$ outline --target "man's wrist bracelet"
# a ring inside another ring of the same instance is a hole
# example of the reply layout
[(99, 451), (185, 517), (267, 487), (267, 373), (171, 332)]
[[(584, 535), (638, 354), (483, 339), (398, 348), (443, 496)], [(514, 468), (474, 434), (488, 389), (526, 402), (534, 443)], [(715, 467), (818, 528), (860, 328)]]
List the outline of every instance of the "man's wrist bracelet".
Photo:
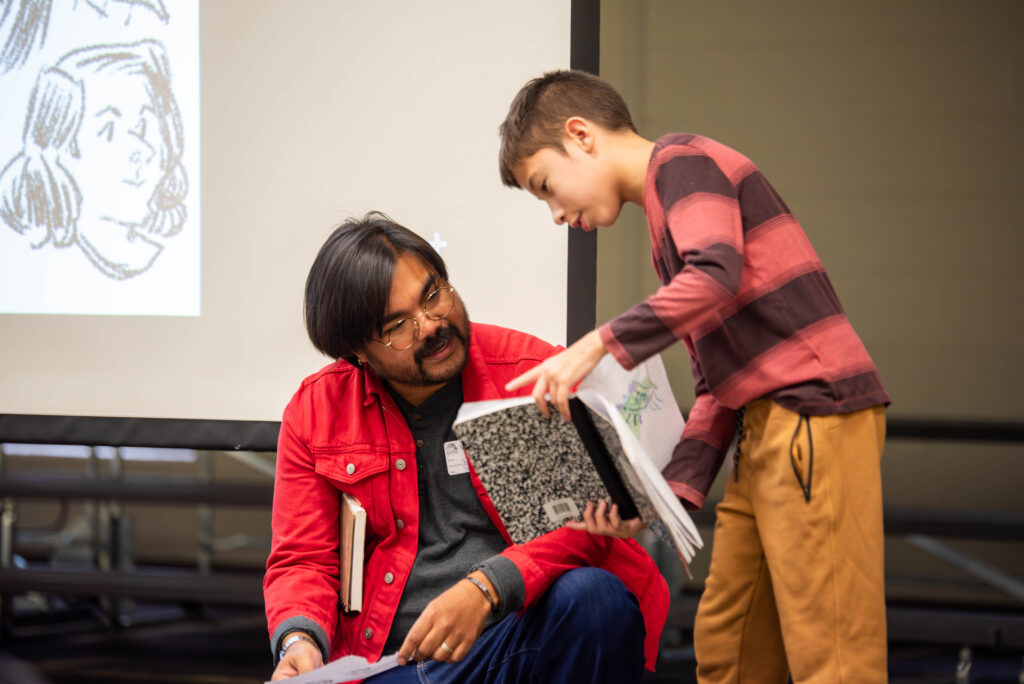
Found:
[(497, 610), (497, 605), (489, 589), (479, 580), (473, 577), (466, 576), (464, 579), (471, 582), (481, 590), (490, 604), (491, 608), (491, 613), (495, 613)]
[(288, 649), (298, 641), (303, 640), (312, 644), (320, 652), (320, 646), (310, 637), (303, 633), (292, 633), (283, 640), (279, 655), (279, 660), (283, 659)]

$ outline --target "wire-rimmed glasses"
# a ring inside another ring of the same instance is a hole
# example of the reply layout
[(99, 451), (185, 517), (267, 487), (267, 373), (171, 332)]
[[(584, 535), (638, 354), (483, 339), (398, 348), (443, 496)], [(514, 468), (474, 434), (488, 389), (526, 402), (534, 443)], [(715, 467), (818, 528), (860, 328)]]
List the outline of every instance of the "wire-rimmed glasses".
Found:
[(391, 348), (396, 351), (403, 351), (412, 347), (418, 339), (419, 331), (418, 319), (423, 316), (436, 321), (445, 319), (454, 308), (455, 298), (455, 288), (449, 285), (435, 289), (424, 299), (421, 312), (414, 317), (400, 320), (383, 332), (381, 340), (373, 339), (378, 343)]

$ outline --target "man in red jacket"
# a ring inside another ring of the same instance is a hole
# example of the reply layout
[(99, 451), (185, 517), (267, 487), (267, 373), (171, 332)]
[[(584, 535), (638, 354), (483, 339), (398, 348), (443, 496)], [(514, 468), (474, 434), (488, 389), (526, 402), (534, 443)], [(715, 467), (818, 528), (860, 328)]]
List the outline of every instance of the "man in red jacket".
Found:
[[(305, 322), (313, 345), (336, 361), (305, 380), (285, 410), (278, 449), (273, 514), (273, 540), (263, 587), (277, 680), (306, 672), (332, 659), (353, 653), (373, 661), (397, 651), (401, 666), (370, 678), (371, 682), (418, 682), (420, 674), (434, 682), (570, 681), (639, 682), (645, 665), (652, 670), (668, 606), (667, 586), (651, 559), (636, 542), (562, 528), (521, 545), (514, 545), (450, 427), (462, 402), (513, 396), (504, 385), (559, 350), (525, 333), (471, 322), (439, 255), (419, 236), (377, 212), (343, 224), (326, 240), (311, 269), (305, 291)], [(367, 511), (363, 610), (345, 613), (339, 603), (339, 498), (342, 491), (356, 497)]]

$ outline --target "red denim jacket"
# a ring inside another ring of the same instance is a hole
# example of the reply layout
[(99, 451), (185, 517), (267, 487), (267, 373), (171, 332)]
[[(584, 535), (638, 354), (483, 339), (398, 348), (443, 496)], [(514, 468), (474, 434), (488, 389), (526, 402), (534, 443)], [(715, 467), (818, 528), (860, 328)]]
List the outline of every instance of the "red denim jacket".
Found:
[[(353, 653), (374, 662), (380, 657), (417, 551), (419, 509), (415, 444), (401, 413), (375, 373), (339, 360), (306, 379), (285, 409), (279, 440), (272, 523), (273, 539), (264, 582), (265, 603), (270, 635), (286, 619), (302, 615), (322, 626), (330, 640), (330, 660)], [(561, 574), (575, 567), (598, 566), (615, 573), (638, 598), (646, 626), (645, 656), (648, 668), (653, 670), (659, 639), (669, 607), (668, 587), (650, 556), (635, 541), (610, 538), (562, 528), (521, 545), (511, 545), (507, 531), (472, 467), (471, 477), (482, 504), (509, 545), (502, 554), (518, 567), (525, 583), (525, 609), (535, 603)], [(513, 396), (503, 386), (559, 349), (531, 336), (495, 326), (473, 324), (468, 363), (462, 375), (465, 402)], [(363, 611), (355, 615), (341, 612), (339, 599), (339, 490), (353, 494), (368, 511)], [(530, 387), (514, 394), (528, 394)]]

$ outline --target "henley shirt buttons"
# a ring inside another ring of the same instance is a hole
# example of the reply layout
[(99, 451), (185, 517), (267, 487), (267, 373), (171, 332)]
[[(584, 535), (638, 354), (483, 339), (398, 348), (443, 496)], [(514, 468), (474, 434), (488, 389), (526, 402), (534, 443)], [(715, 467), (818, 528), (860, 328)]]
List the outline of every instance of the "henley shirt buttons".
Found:
[(390, 584), (394, 582), (394, 577), (393, 573), (389, 572), (387, 572), (384, 577), (384, 580), (386, 584)]
[(395, 463), (395, 466), (397, 470), (402, 471), (406, 468), (406, 463), (404, 459), (397, 459)]
[(355, 473), (356, 467), (354, 464), (350, 463), (346, 466), (346, 470), (347, 474), (351, 475)]
[(372, 639), (373, 635), (373, 631), (372, 628), (366, 628), (364, 631), (364, 636), (367, 640)]
[(422, 420), (423, 416), (422, 413), (416, 413), (415, 415), (415, 419), (418, 420)]
[(425, 442), (421, 439), (417, 439), (416, 442), (415, 441), (417, 447), (422, 447), (424, 443)]

